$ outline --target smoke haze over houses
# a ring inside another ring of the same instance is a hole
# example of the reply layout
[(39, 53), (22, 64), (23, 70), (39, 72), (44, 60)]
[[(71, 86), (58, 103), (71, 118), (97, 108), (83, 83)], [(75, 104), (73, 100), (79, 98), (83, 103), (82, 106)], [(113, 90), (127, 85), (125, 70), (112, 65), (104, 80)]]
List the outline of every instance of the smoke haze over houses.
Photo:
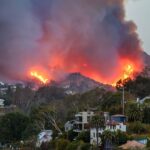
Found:
[(98, 81), (106, 83), (111, 83), (117, 80), (124, 71), (123, 67), (129, 63), (133, 65), (135, 71), (139, 71), (142, 67), (143, 63), (141, 55), (142, 50), (140, 41), (136, 31), (136, 25), (131, 21), (126, 21), (125, 19), (124, 0), (43, 0), (45, 1), (37, 0), (1, 0), (0, 3), (0, 80), (26, 80), (29, 76), (30, 70), (37, 70), (44, 73), (50, 79), (59, 79), (65, 74), (71, 72), (79, 72)]

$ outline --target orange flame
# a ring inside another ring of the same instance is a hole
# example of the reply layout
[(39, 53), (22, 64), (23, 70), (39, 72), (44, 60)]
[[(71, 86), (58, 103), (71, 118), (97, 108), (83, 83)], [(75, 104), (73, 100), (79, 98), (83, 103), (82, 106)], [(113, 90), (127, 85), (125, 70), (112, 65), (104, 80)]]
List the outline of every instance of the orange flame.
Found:
[(125, 73), (124, 71), (123, 79), (128, 79), (126, 78), (132, 77), (134, 70), (133, 66), (129, 64), (125, 67)]
[[(110, 71), (108, 75), (101, 75), (99, 69), (93, 68), (91, 66), (88, 62), (80, 60), (77, 63), (79, 64), (75, 65), (72, 63), (69, 64), (69, 65), (64, 62), (63, 58), (59, 57), (59, 54), (58, 56), (53, 58), (53, 59), (49, 65), (49, 69), (48, 70), (42, 66), (38, 65), (31, 68), (29, 72), (29, 76), (30, 78), (33, 77), (38, 80), (44, 84), (45, 84), (52, 79), (57, 81), (57, 79), (62, 72), (63, 75), (64, 71), (66, 73), (80, 72), (81, 74), (101, 83), (108, 84), (114, 86), (116, 86), (116, 83), (120, 80), (124, 80), (128, 78), (129, 78), (133, 79), (135, 74), (141, 71), (142, 69), (142, 65), (140, 60), (132, 60), (124, 58), (120, 58), (120, 60), (118, 63), (118, 64), (115, 69)], [(59, 70), (57, 73), (57, 69)]]
[[(133, 78), (133, 77), (135, 70), (135, 66), (134, 68), (133, 64), (128, 64), (124, 66), (123, 69), (122, 76), (121, 74), (119, 78), (118, 76), (118, 80), (124, 80), (129, 78)], [(117, 81), (116, 81), (110, 85), (115, 86), (116, 86)]]
[(42, 75), (35, 71), (31, 71), (30, 75), (38, 80), (44, 84), (46, 84), (48, 81), (49, 80)]

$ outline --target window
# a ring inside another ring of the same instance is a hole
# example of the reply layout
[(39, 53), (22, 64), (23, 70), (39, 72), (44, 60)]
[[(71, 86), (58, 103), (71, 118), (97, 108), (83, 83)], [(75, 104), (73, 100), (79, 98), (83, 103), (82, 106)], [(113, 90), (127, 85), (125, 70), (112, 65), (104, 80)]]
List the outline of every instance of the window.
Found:
[(87, 122), (90, 122), (91, 118), (89, 115), (87, 118)]
[(95, 132), (93, 132), (93, 136), (95, 139)]

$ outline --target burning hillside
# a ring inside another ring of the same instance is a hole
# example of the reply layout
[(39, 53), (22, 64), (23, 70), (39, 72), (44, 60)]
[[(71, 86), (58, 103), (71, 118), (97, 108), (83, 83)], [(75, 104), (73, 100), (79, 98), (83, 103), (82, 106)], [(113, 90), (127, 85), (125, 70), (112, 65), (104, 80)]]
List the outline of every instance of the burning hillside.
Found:
[(142, 70), (143, 65), (141, 44), (136, 31), (136, 25), (131, 21), (126, 21), (125, 19), (124, 0), (62, 0), (47, 0), (43, 1), (39, 0), (28, 0), (16, 1), (2, 0), (0, 3), (0, 19), (1, 23), (0, 28), (1, 35), (0, 36), (0, 53), (1, 51), (0, 60), (0, 78), (4, 80), (26, 80), (26, 78), (40, 80), (43, 84), (47, 83), (51, 80), (58, 80), (68, 73), (79, 72), (84, 75), (100, 82), (114, 85), (119, 79), (124, 79)]

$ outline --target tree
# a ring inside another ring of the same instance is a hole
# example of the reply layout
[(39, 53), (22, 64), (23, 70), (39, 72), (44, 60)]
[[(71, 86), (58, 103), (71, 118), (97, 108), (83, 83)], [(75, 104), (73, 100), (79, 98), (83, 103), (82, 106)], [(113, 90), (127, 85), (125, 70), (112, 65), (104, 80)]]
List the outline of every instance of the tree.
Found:
[(73, 141), (75, 142), (71, 142), (67, 147), (66, 150), (77, 150), (77, 149), (80, 144), (79, 142)]
[(5, 94), (1, 97), (5, 99), (4, 104), (6, 105), (10, 105), (12, 102), (13, 91), (9, 85), (8, 88), (6, 92), (6, 94)]
[(32, 138), (32, 140), (34, 136), (35, 138), (40, 131), (42, 131), (35, 125), (37, 124), (35, 124), (30, 120), (29, 124), (28, 125), (24, 131), (22, 135), (23, 139), (27, 139)]
[(133, 88), (134, 84), (133, 86), (133, 82), (131, 78), (126, 78), (128, 79), (120, 80), (116, 83), (116, 88), (117, 90), (122, 92), (122, 87), (124, 87), (125, 91), (131, 92)]
[(101, 129), (103, 129), (105, 125), (105, 119), (103, 114), (99, 115), (96, 115), (92, 117), (91, 124), (92, 127), (96, 128), (96, 133), (97, 141), (96, 139), (97, 143), (97, 150), (99, 146), (99, 144), (98, 140), (99, 136), (98, 130)]
[(112, 142), (115, 138), (115, 132), (111, 132), (110, 130), (105, 130), (102, 134), (102, 139), (104, 148), (107, 149), (112, 150)]
[(63, 88), (59, 88), (55, 86), (44, 86), (40, 88), (39, 88), (37, 92), (35, 94), (34, 101), (37, 103), (42, 103), (40, 102), (46, 103), (50, 102), (54, 100), (60, 100), (64, 98), (66, 94), (65, 93)]
[(150, 107), (149, 106), (145, 106), (143, 109), (143, 123), (145, 123), (149, 124), (150, 122)]
[(148, 137), (147, 142), (147, 143), (146, 147), (149, 148), (150, 148), (150, 139)]
[(79, 140), (81, 140), (86, 143), (90, 143), (90, 132), (89, 131), (85, 131), (80, 133), (79, 134), (77, 138), (77, 140), (81, 141)]
[(139, 121), (135, 121), (135, 122), (129, 124), (128, 127), (128, 132), (137, 134), (146, 133), (148, 132), (148, 128), (143, 124)]
[(109, 111), (111, 114), (120, 113), (122, 112), (122, 110), (120, 106), (122, 98), (122, 92), (118, 92), (112, 93), (113, 92), (108, 92), (103, 96), (103, 100), (101, 102), (101, 107), (103, 111)]
[(68, 130), (67, 136), (68, 140), (73, 141), (78, 135), (78, 133), (73, 131), (74, 130), (70, 130), (69, 132)]
[(58, 140), (57, 140), (56, 144), (56, 148), (57, 150), (61, 150), (64, 149), (65, 150), (69, 143), (69, 141), (65, 139), (60, 139)]
[(129, 105), (128, 108), (127, 113), (129, 121), (133, 122), (136, 121), (142, 121), (143, 117), (143, 111), (140, 106), (141, 105), (135, 104), (137, 103), (133, 103)]
[(89, 143), (85, 143), (82, 141), (74, 141), (76, 142), (71, 142), (68, 146), (66, 150), (91, 150), (91, 145)]
[(29, 111), (31, 102), (32, 101), (34, 96), (34, 92), (31, 88), (27, 87), (24, 88), (18, 85), (17, 86), (16, 91), (14, 92), (11, 99), (12, 99), (12, 103), (18, 106), (24, 111), (26, 112)]
[(117, 144), (121, 145), (122, 144), (126, 143), (129, 138), (128, 137), (127, 133), (123, 132), (119, 130), (116, 132), (116, 136)]
[(3, 143), (9, 143), (15, 141), (21, 140), (22, 138), (23, 133), (27, 126), (29, 122), (29, 118), (23, 114), (22, 114), (18, 112), (14, 112), (16, 113), (10, 113), (3, 116), (0, 121), (0, 141)]
[(124, 82), (123, 83), (124, 86), (126, 91), (129, 91), (136, 96), (140, 98), (144, 98), (145, 96), (149, 96), (150, 90), (150, 78), (141, 76), (137, 76), (136, 79), (132, 80), (131, 79), (127, 80)]
[(46, 129), (45, 128), (47, 129), (51, 127), (54, 127), (58, 132), (62, 134), (62, 132), (58, 125), (57, 120), (58, 122), (57, 114), (55, 108), (51, 108), (51, 106), (47, 105), (42, 105), (37, 108), (32, 109), (31, 114), (31, 119), (33, 120), (37, 127), (41, 129), (42, 130)]

